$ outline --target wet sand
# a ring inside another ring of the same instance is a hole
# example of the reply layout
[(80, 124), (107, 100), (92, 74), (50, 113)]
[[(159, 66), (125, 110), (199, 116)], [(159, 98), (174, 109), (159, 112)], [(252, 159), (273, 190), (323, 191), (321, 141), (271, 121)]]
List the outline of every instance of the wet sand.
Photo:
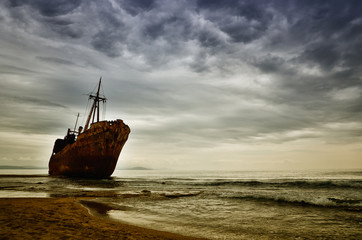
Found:
[[(169, 239), (190, 240), (199, 238), (188, 237), (176, 234), (137, 227), (122, 223), (112, 221), (104, 217), (91, 215), (87, 209), (79, 203), (83, 200), (83, 205), (87, 205), (88, 199), (68, 198), (0, 198), (0, 239), (131, 239)], [(98, 207), (98, 213), (102, 214), (102, 209)]]

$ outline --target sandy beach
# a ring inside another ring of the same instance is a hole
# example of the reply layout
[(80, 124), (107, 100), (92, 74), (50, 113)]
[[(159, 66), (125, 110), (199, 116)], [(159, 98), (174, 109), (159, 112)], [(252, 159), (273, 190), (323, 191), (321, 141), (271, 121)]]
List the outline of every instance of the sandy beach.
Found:
[(115, 222), (105, 218), (91, 215), (88, 210), (78, 202), (82, 199), (76, 198), (0, 198), (0, 239), (181, 239), (199, 239), (170, 233), (137, 227), (118, 222)]

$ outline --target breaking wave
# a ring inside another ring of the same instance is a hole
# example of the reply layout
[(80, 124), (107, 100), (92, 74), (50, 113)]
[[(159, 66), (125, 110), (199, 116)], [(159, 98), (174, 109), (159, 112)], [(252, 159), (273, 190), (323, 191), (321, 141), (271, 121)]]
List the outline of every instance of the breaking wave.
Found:
[(232, 196), (224, 197), (229, 199), (246, 200), (262, 202), (269, 202), (281, 204), (289, 204), (303, 206), (329, 207), (343, 208), (347, 210), (362, 211), (362, 200), (352, 199), (342, 199), (330, 197), (326, 198), (318, 197), (307, 199), (295, 199), (286, 197), (274, 196), (266, 196), (248, 195), (243, 196)]
[(304, 180), (288, 181), (258, 181), (254, 180), (248, 181), (242, 181), (238, 180), (234, 181), (229, 181), (219, 180), (221, 181), (205, 182), (199, 182), (191, 184), (193, 185), (216, 186), (234, 186), (257, 187), (278, 187), (278, 188), (282, 187), (305, 188), (351, 188), (362, 189), (362, 181), (358, 180), (338, 181), (326, 180), (328, 181), (308, 181)]

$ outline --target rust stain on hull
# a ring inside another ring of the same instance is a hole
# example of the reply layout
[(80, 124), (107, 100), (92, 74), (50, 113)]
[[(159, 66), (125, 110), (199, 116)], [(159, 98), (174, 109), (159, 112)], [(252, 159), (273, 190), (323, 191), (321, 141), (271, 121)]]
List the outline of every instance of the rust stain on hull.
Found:
[[(49, 175), (63, 175), (73, 177), (102, 178), (110, 177), (115, 168), (122, 149), (128, 138), (131, 129), (119, 119), (115, 121), (102, 121), (93, 123), (89, 129), (78, 135), (76, 140), (66, 143), (64, 147), (60, 150), (54, 150), (49, 162)], [(54, 149), (57, 149), (57, 141), (54, 147)]]

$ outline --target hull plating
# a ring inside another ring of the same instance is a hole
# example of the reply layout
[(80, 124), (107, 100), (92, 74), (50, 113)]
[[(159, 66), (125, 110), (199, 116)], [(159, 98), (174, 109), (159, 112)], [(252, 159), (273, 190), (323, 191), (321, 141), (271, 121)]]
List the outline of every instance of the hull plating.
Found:
[(104, 121), (95, 123), (86, 131), (80, 134), (79, 135), (74, 143), (66, 145), (61, 151), (52, 154), (49, 163), (49, 175), (62, 175), (74, 177), (103, 178), (107, 178), (113, 173), (122, 149), (128, 138), (130, 132), (130, 128), (120, 120), (114, 121)]

